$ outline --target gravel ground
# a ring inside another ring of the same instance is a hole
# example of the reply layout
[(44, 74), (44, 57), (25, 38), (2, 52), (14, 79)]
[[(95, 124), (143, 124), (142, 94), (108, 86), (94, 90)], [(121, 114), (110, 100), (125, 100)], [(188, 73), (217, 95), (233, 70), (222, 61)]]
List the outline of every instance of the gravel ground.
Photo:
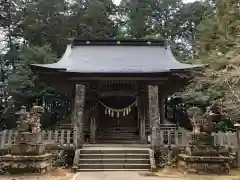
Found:
[(143, 173), (145, 172), (126, 171), (122, 172), (123, 171), (117, 171), (115, 172), (79, 172), (76, 174), (74, 176), (73, 180), (186, 180), (186, 178), (177, 177), (171, 176), (170, 177), (168, 176), (161, 177), (157, 176), (151, 176), (147, 175), (147, 172)]
[(0, 176), (0, 180), (71, 180), (74, 174), (75, 173), (69, 172), (71, 171), (67, 169), (63, 169), (60, 168), (53, 170), (48, 173), (39, 175), (40, 174), (24, 175), (14, 175)]

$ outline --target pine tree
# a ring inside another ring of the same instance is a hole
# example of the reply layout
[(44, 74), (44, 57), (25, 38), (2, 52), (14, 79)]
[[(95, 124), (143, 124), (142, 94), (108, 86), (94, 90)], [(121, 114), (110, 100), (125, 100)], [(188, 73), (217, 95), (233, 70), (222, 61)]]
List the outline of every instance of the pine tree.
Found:
[(199, 39), (198, 43), (200, 48), (200, 61), (208, 64), (208, 66), (201, 75), (197, 76), (191, 86), (186, 90), (184, 95), (185, 99), (194, 104), (199, 103), (206, 105), (208, 105), (215, 101), (219, 101), (222, 102), (225, 112), (233, 119), (231, 120), (239, 121), (240, 95), (239, 79), (240, 73), (239, 69), (240, 65), (239, 61), (240, 45), (239, 41), (240, 33), (240, 25), (239, 2), (230, 0), (218, 0), (216, 2), (214, 10), (203, 20), (199, 26)]

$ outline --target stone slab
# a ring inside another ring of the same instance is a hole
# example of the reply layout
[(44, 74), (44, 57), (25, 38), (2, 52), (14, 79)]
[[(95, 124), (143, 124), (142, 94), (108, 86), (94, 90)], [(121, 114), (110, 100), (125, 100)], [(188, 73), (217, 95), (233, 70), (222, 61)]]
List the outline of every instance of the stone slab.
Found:
[(19, 144), (15, 144), (11, 146), (11, 154), (14, 155), (37, 155), (44, 154), (45, 152), (45, 145), (43, 144), (37, 144), (25, 143), (21, 143)]
[(42, 161), (50, 159), (52, 159), (52, 154), (47, 153), (45, 154), (36, 156), (22, 155), (15, 155), (7, 154), (9, 155), (0, 156), (0, 160), (3, 161), (15, 161), (13, 162), (22, 161)]
[(46, 160), (38, 162), (34, 161), (16, 162), (15, 161), (1, 162), (0, 167), (5, 171), (11, 174), (21, 174), (25, 172), (28, 173), (41, 173), (49, 171), (51, 168), (52, 170), (52, 161), (53, 160), (49, 159), (47, 160)]
[(179, 154), (178, 156), (178, 160), (179, 159), (183, 161), (190, 162), (202, 162), (217, 163), (225, 162), (227, 163), (231, 161), (231, 158), (223, 156), (191, 156), (183, 154)]
[(218, 156), (189, 156), (184, 154), (180, 154), (179, 156), (178, 154), (177, 167), (178, 169), (183, 172), (188, 173), (207, 174), (211, 173), (218, 174), (228, 174), (230, 170), (229, 163), (231, 159), (232, 158), (222, 156), (216, 157)]
[(41, 173), (49, 171), (51, 168), (52, 170), (52, 154), (47, 154), (36, 156), (28, 156), (14, 155), (8, 154), (10, 155), (1, 156), (0, 159), (0, 168), (3, 170), (12, 174), (17, 174), (25, 172), (30, 173), (37, 173), (35, 172)]
[(219, 155), (225, 156), (229, 156), (229, 148), (227, 148), (223, 146), (219, 146), (205, 145), (192, 145), (188, 146), (185, 150), (185, 153), (187, 153), (187, 155), (196, 156), (221, 156)]

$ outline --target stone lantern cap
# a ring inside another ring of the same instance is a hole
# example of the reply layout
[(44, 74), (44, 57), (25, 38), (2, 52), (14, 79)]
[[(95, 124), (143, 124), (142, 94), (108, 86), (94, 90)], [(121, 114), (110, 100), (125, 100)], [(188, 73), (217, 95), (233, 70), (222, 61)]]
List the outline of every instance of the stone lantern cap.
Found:
[(23, 112), (24, 111), (26, 110), (26, 106), (22, 105), (19, 111), (16, 112), (15, 115), (21, 115)]
[(234, 124), (234, 127), (240, 129), (240, 123), (236, 123), (238, 124)]

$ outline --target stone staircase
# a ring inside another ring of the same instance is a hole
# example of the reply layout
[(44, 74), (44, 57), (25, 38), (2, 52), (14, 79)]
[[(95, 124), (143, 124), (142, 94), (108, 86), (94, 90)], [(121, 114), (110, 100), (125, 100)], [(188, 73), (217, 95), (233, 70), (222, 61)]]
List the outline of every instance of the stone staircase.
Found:
[(150, 170), (151, 168), (150, 161), (151, 163), (150, 156), (150, 151), (152, 151), (148, 148), (136, 148), (114, 147), (83, 147), (83, 149), (80, 149), (75, 152), (74, 163), (74, 169), (77, 171), (129, 171), (127, 170), (135, 171)]

